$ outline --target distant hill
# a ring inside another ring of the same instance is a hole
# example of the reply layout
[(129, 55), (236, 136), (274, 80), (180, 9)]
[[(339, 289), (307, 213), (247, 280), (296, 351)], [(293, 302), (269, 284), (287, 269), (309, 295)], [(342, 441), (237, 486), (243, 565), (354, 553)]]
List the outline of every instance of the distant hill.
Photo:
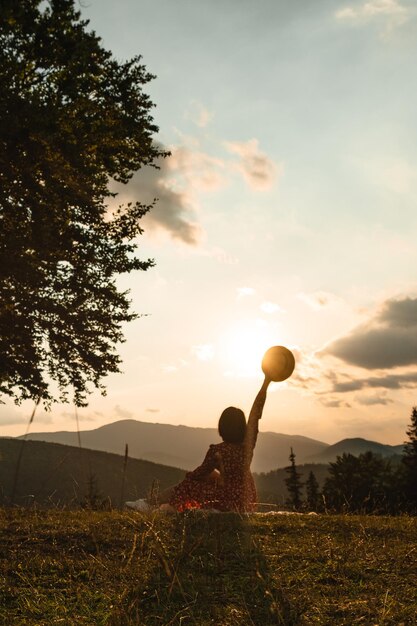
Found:
[[(131, 419), (122, 420), (91, 430), (81, 432), (82, 447), (123, 455), (126, 442), (129, 446), (129, 455), (133, 458), (147, 460), (159, 464), (191, 470), (200, 464), (210, 444), (221, 441), (215, 428), (202, 428), (143, 422)], [(268, 472), (287, 465), (290, 448), (294, 449), (297, 464), (310, 463), (330, 463), (343, 453), (350, 453), (356, 456), (368, 450), (386, 457), (402, 454), (403, 445), (393, 446), (359, 438), (345, 439), (332, 445), (303, 436), (268, 432), (260, 432), (251, 469), (255, 472)], [(58, 443), (78, 447), (78, 437), (76, 432), (60, 431), (51, 433), (33, 433), (28, 435), (28, 439), (33, 440)]]
[[(35, 502), (45, 506), (75, 506), (83, 503), (92, 484), (98, 499), (103, 502), (107, 500), (114, 507), (120, 505), (124, 457), (119, 455), (48, 442), (0, 438), (0, 504), (9, 502), (12, 493), (17, 459), (23, 443), (23, 453), (15, 497), (15, 503), (25, 505)], [(156, 480), (161, 490), (184, 479), (184, 470), (135, 459), (128, 458), (123, 501), (146, 496)], [(285, 480), (287, 476), (284, 468), (266, 473), (254, 474), (260, 502), (273, 503), (284, 505), (287, 495)], [(307, 478), (309, 471), (313, 470), (321, 486), (327, 474), (327, 465), (299, 465), (298, 469), (304, 482)]]
[[(82, 446), (91, 449), (123, 454), (125, 443), (129, 443), (129, 456), (162, 464), (191, 470), (201, 463), (210, 444), (221, 442), (216, 429), (150, 423), (133, 420), (121, 420), (93, 430), (81, 432)], [(323, 451), (328, 447), (326, 443), (302, 436), (281, 434), (269, 432), (260, 432), (251, 469), (256, 472), (265, 472), (288, 465), (289, 448), (293, 448), (297, 458), (297, 463), (303, 463), (306, 459)], [(32, 440), (45, 441), (77, 446), (77, 432), (62, 431), (51, 433), (32, 433), (27, 437)]]
[[(14, 438), (0, 438), (0, 504), (9, 502), (13, 487), (16, 465), (19, 453), (23, 444), (23, 453), (17, 486), (15, 502), (19, 504), (27, 504), (35, 501), (46, 506), (63, 505), (72, 506), (83, 503), (91, 487), (99, 499), (106, 500), (113, 506), (119, 506), (121, 497), (124, 457), (117, 454), (49, 442), (30, 440), (24, 441)], [(155, 482), (162, 489), (177, 483), (184, 477), (185, 470), (128, 457), (123, 500), (128, 500), (146, 496)], [(287, 476), (284, 466), (265, 473), (254, 473), (260, 502), (275, 503), (283, 506), (287, 497), (285, 481)], [(386, 456), (393, 456), (392, 449), (397, 452), (402, 450), (402, 446), (388, 446), (353, 438), (328, 447), (331, 453), (327, 457), (332, 460), (347, 451), (357, 455), (368, 450)], [(310, 471), (313, 471), (321, 488), (328, 473), (328, 462), (302, 464), (297, 462), (297, 467), (301, 475), (301, 480), (305, 482)]]
[(391, 445), (383, 444), (361, 438), (348, 438), (327, 447), (321, 451), (306, 458), (306, 462), (317, 463), (327, 463), (335, 461), (337, 457), (344, 453), (358, 456), (363, 453), (370, 451), (381, 456), (386, 457), (402, 455), (403, 449), (403, 445)]
[[(19, 504), (27, 504), (35, 500), (39, 503), (49, 505), (74, 505), (82, 503), (92, 485), (98, 498), (105, 499), (109, 498), (113, 506), (119, 506), (121, 495), (124, 457), (119, 455), (58, 444), (29, 440), (25, 442), (10, 438), (0, 438), (0, 503), (7, 503), (10, 499), (13, 487), (17, 459), (23, 443), (24, 447), (17, 485), (15, 502)], [(158, 481), (161, 490), (180, 481), (186, 472), (180, 469), (156, 464), (152, 462), (129, 458), (127, 464), (124, 494), (123, 500), (130, 500), (146, 496), (154, 481)]]

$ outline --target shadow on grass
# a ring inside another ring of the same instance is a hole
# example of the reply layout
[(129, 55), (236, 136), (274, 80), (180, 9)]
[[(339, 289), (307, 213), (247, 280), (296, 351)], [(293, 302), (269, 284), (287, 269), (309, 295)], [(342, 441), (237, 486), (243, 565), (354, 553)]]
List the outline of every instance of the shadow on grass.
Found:
[(176, 516), (161, 525), (159, 519), (149, 523), (147, 551), (142, 550), (142, 558), (148, 553), (147, 562), (150, 567), (145, 585), (130, 590), (109, 622), (113, 625), (143, 624), (154, 625), (196, 624), (200, 626), (211, 624), (226, 626), (239, 624), (268, 626), (274, 624), (289, 626), (302, 623), (299, 610), (291, 604), (284, 592), (274, 581), (259, 543), (252, 534), (250, 518), (234, 514), (207, 514), (191, 513)]

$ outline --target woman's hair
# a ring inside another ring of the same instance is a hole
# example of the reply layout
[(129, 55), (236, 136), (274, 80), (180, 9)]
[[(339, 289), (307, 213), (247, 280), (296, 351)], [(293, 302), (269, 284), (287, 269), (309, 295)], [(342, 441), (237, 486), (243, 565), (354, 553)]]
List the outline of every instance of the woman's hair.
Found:
[(219, 420), (218, 429), (219, 434), (226, 443), (243, 443), (246, 430), (246, 421), (244, 413), (241, 409), (234, 407), (227, 407), (222, 413)]

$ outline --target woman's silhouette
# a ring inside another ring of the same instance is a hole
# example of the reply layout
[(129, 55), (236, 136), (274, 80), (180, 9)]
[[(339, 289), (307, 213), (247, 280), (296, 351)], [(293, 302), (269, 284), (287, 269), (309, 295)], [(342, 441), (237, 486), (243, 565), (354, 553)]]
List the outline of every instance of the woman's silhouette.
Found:
[[(215, 509), (221, 511), (250, 512), (255, 510), (257, 498), (256, 490), (250, 467), (258, 433), (258, 423), (261, 418), (269, 384), (272, 380), (267, 375), (254, 401), (247, 423), (243, 411), (234, 407), (227, 407), (220, 416), (218, 428), (223, 443), (211, 445), (202, 464), (194, 470), (188, 473), (181, 483), (162, 492), (158, 499), (162, 509), (182, 511), (189, 509)], [(145, 511), (155, 508), (146, 500), (125, 503), (136, 510)]]

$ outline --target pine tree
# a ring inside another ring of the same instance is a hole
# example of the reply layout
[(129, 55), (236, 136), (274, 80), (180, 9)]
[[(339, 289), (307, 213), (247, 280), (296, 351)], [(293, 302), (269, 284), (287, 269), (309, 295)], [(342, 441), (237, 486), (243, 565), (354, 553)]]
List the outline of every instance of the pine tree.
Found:
[(291, 464), (285, 468), (288, 476), (285, 481), (289, 496), (286, 501), (286, 504), (290, 506), (296, 511), (301, 509), (302, 503), (302, 488), (304, 483), (301, 480), (301, 474), (297, 470), (293, 449), (291, 446), (289, 459)]
[(311, 470), (306, 483), (306, 495), (307, 499), (306, 502), (307, 506), (310, 511), (317, 511), (319, 504), (320, 493), (319, 492), (319, 485), (315, 475)]
[(403, 463), (405, 468), (405, 495), (407, 499), (409, 507), (414, 511), (417, 509), (417, 406), (414, 406), (411, 415), (411, 423), (406, 432), (409, 438), (404, 447)]
[(82, 505), (83, 507), (88, 509), (97, 510), (102, 508), (105, 500), (98, 486), (98, 481), (97, 477), (94, 473), (90, 473), (88, 477), (86, 493)]

